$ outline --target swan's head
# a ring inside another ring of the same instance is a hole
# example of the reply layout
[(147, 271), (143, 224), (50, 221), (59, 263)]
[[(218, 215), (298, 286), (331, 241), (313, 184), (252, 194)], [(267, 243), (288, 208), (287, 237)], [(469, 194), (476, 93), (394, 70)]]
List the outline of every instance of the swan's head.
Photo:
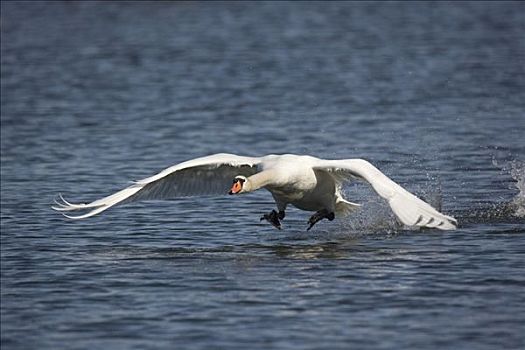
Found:
[(247, 182), (247, 178), (244, 176), (239, 175), (234, 178), (232, 187), (229, 192), (230, 195), (246, 192), (245, 185)]

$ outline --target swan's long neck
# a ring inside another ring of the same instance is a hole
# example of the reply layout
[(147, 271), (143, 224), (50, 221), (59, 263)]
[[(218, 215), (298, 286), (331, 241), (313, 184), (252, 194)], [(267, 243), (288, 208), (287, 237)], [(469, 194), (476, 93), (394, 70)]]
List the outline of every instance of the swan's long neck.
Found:
[(275, 184), (277, 179), (277, 173), (274, 169), (269, 169), (258, 173), (247, 178), (247, 182), (244, 187), (245, 192), (251, 192), (270, 185)]

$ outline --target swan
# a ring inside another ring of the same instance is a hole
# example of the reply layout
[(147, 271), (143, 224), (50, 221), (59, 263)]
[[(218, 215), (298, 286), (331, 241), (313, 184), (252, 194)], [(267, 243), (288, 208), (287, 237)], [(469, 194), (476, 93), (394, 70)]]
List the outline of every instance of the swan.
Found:
[[(248, 157), (231, 154), (221, 153), (185, 161), (168, 168), (150, 177), (135, 182), (130, 186), (110, 195), (87, 204), (74, 204), (67, 201), (60, 195), (53, 209), (60, 212), (70, 219), (84, 219), (100, 213), (115, 205), (142, 200), (167, 199), (199, 195), (226, 194), (232, 182), (229, 195), (238, 195), (252, 192), (265, 187), (272, 195), (278, 208), (260, 217), (281, 230), (281, 222), (285, 217), (285, 209), (290, 204), (302, 210), (315, 212), (308, 221), (308, 231), (322, 219), (332, 220), (336, 217), (355, 211), (360, 205), (344, 199), (341, 193), (342, 182), (358, 179), (368, 182), (379, 196), (386, 200), (397, 217), (403, 224), (413, 227), (435, 228), (443, 230), (456, 229), (457, 220), (441, 213), (393, 181), (368, 161), (361, 159), (326, 160), (307, 155), (282, 154), (259, 157)], [(85, 212), (74, 216), (68, 213), (81, 211)]]

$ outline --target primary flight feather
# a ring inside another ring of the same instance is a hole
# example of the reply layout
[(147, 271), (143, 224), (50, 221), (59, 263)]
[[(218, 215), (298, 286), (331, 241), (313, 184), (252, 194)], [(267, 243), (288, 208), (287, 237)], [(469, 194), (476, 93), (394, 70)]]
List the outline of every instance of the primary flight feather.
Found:
[[(343, 198), (340, 189), (343, 182), (353, 179), (358, 179), (368, 182), (379, 196), (386, 200), (395, 214), (402, 223), (409, 226), (436, 228), (444, 230), (456, 229), (457, 222), (454, 218), (441, 213), (394, 182), (370, 163), (362, 159), (325, 160), (313, 157), (288, 154), (282, 155), (269, 155), (262, 157), (246, 157), (224, 153), (194, 159), (172, 166), (155, 175), (136, 182), (124, 189), (111, 195), (86, 204), (74, 204), (66, 201), (61, 195), (53, 208), (71, 219), (83, 219), (97, 214), (115, 205), (142, 200), (165, 199), (199, 195), (225, 194), (231, 185), (229, 194), (233, 195), (251, 192), (263, 188), (270, 191), (278, 208), (263, 216), (260, 220), (266, 220), (280, 230), (288, 203), (302, 210), (315, 212), (308, 222), (308, 230), (316, 223), (325, 218), (329, 220), (358, 208), (359, 204), (353, 203)], [(78, 215), (69, 214), (83, 212)]]

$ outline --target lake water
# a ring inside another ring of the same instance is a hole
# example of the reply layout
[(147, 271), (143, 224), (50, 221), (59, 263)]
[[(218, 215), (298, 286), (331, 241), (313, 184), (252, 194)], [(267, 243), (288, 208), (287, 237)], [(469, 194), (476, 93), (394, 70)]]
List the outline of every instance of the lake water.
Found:
[[(388, 2), (196, 3), (1, 2), (1, 349), (270, 349), (442, 349), (525, 349), (525, 3)], [(220, 152), (257, 156), (272, 153), (309, 154), (325, 158), (367, 158), (400, 184), (459, 220), (458, 231), (410, 231), (399, 225), (387, 206), (363, 183), (345, 187), (348, 198), (363, 204), (363, 210), (348, 218), (322, 222), (306, 233), (306, 222), (311, 213), (290, 209), (281, 232), (258, 219), (275, 206), (267, 191), (240, 197), (208, 197), (129, 204), (84, 221), (69, 221), (49, 208), (59, 192), (74, 203), (94, 200), (181, 161)]]

